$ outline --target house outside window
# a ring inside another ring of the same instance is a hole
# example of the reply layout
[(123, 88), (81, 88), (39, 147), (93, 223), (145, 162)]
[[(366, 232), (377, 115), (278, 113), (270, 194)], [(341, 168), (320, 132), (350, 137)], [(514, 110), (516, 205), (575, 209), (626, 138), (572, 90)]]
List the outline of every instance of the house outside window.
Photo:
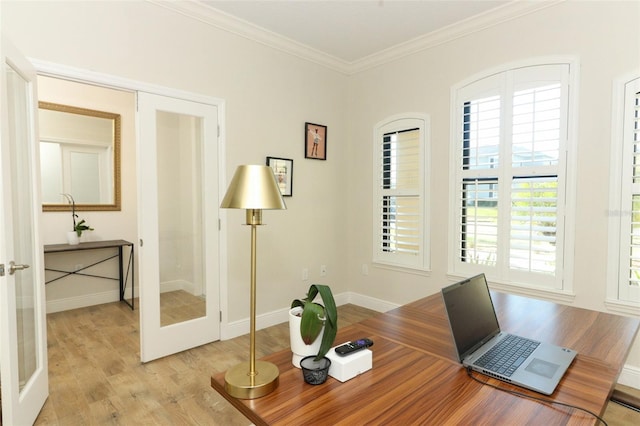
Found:
[(455, 87), (452, 92), (453, 118), (451, 162), (455, 176), (450, 183), (452, 221), (450, 231), (450, 271), (455, 275), (467, 276), (483, 271), (493, 282), (553, 292), (567, 292), (571, 289), (565, 273), (567, 261), (564, 248), (568, 239), (567, 212), (574, 203), (567, 198), (572, 154), (569, 138), (570, 95), (569, 88), (575, 66), (569, 62), (525, 65), (491, 72)]
[(640, 314), (640, 137), (640, 77), (623, 79), (616, 86), (617, 92), (613, 107), (615, 112), (613, 126), (614, 131), (611, 167), (611, 193), (609, 213), (609, 260), (607, 294), (607, 305), (611, 308), (627, 313)]
[(429, 269), (427, 193), (429, 155), (428, 136), (429, 117), (417, 113), (391, 117), (377, 124), (374, 130), (374, 186), (375, 202), (373, 222), (374, 230), (373, 262), (381, 264), (423, 270)]

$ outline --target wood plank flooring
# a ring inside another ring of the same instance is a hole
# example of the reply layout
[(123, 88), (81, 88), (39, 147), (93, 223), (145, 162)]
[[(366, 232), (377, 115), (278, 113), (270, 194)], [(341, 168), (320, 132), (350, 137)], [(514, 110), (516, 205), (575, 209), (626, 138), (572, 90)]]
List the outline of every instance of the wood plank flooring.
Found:
[[(37, 420), (35, 425), (204, 425), (245, 426), (251, 423), (210, 387), (210, 376), (248, 359), (249, 335), (209, 344), (145, 364), (139, 362), (139, 331), (138, 310), (133, 311), (122, 302), (106, 304), (47, 315), (50, 395)], [(288, 323), (284, 323), (256, 332), (257, 358), (289, 347)], [(611, 402), (604, 416), (610, 426), (640, 424), (640, 414)], [(352, 305), (339, 306), (339, 326), (345, 326), (374, 315), (374, 311)]]

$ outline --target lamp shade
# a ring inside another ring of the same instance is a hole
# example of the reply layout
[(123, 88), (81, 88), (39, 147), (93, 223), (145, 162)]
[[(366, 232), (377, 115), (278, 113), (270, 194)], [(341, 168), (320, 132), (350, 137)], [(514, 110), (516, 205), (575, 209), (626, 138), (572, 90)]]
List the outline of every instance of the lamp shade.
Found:
[(272, 169), (268, 166), (256, 165), (240, 165), (236, 170), (221, 204), (221, 208), (258, 209), (287, 209), (283, 199)]

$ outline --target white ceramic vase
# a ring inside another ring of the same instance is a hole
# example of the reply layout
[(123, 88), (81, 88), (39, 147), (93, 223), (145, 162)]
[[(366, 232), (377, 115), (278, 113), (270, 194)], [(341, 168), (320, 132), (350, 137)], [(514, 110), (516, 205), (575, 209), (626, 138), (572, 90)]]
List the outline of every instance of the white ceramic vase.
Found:
[(68, 232), (67, 233), (67, 240), (69, 245), (75, 245), (79, 244), (79, 238), (76, 232), (74, 231), (70, 231)]
[(316, 355), (318, 352), (321, 344), (324, 328), (323, 328), (315, 341), (310, 345), (305, 344), (300, 335), (300, 328), (302, 308), (300, 307), (296, 307), (289, 310), (289, 319), (290, 339), (292, 354), (292, 362), (295, 367), (300, 368), (300, 360), (307, 356)]

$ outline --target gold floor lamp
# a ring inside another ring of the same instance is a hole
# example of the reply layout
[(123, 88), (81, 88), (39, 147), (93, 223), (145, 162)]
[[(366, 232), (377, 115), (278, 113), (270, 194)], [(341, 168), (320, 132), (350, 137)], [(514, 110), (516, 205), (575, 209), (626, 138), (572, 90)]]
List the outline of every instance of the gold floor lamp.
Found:
[(241, 363), (228, 370), (225, 376), (225, 390), (233, 397), (244, 399), (252, 399), (261, 397), (268, 394), (277, 388), (279, 381), (279, 371), (276, 365), (268, 362), (255, 360), (256, 287), (256, 227), (262, 224), (262, 209), (287, 209), (272, 170), (269, 166), (253, 165), (242, 165), (237, 168), (221, 204), (221, 208), (231, 208), (246, 209), (246, 224), (251, 226), (251, 289), (250, 318), (250, 362)]

